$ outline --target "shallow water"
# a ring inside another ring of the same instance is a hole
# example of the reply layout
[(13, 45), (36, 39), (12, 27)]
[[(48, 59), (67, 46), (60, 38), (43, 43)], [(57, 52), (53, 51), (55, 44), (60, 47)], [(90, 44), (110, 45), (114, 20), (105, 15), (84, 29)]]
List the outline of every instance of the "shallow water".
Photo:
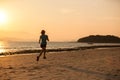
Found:
[[(29, 52), (33, 52), (33, 53), (38, 51), (39, 49), (40, 51), (39, 43), (37, 42), (0, 42), (0, 54), (4, 53), (19, 52), (25, 53)], [(84, 43), (70, 42), (48, 42), (47, 47), (47, 49), (52, 51), (56, 50), (65, 49), (70, 49), (68, 48), (72, 49), (70, 48), (74, 49), (72, 48), (85, 47), (95, 46), (110, 45), (120, 45), (120, 44), (116, 44), (115, 42), (115, 44), (111, 43), (98, 43), (92, 44)]]

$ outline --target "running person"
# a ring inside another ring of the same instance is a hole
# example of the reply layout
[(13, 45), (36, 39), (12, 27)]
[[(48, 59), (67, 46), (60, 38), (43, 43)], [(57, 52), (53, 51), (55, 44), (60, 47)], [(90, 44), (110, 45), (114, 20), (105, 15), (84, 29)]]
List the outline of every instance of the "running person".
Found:
[(46, 59), (46, 49), (47, 41), (49, 41), (49, 39), (47, 35), (45, 34), (45, 30), (42, 30), (41, 33), (39, 40), (40, 47), (42, 48), (42, 49), (40, 53), (37, 57), (37, 61), (39, 61), (39, 59), (43, 52), (44, 54), (43, 59)]

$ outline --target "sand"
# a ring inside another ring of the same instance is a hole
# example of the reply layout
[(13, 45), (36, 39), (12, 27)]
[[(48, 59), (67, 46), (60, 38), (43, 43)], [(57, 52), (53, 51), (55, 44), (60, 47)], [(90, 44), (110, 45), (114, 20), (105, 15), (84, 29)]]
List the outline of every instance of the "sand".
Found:
[(41, 57), (39, 62), (36, 62), (36, 56), (39, 55), (35, 53), (33, 54), (27, 55), (29, 54), (21, 55), (17, 55), (1, 56), (0, 59), (0, 80), (120, 80), (120, 48), (107, 48), (105, 49), (91, 49), (74, 51), (58, 52), (51, 53), (47, 53), (47, 59), (43, 59), (41, 55)]

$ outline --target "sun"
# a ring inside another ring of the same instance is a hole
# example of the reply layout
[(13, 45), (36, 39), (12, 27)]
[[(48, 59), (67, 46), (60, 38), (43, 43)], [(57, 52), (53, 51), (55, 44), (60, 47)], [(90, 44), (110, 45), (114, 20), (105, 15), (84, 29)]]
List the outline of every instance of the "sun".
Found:
[(0, 12), (0, 24), (5, 24), (7, 21), (7, 16), (5, 12), (1, 11)]

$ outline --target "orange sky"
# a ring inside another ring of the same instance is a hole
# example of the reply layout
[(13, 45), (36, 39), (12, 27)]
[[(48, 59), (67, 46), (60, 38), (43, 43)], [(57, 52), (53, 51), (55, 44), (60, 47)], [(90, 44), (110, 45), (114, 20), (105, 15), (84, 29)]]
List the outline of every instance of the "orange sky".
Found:
[(44, 28), (47, 32), (51, 41), (74, 41), (81, 37), (87, 36), (90, 35), (115, 35), (120, 37), (120, 0), (0, 0), (0, 17), (2, 12), (2, 14), (5, 14), (5, 19), (4, 24), (1, 20), (0, 25), (0, 40), (8, 40), (37, 41), (39, 38), (40, 31)]

